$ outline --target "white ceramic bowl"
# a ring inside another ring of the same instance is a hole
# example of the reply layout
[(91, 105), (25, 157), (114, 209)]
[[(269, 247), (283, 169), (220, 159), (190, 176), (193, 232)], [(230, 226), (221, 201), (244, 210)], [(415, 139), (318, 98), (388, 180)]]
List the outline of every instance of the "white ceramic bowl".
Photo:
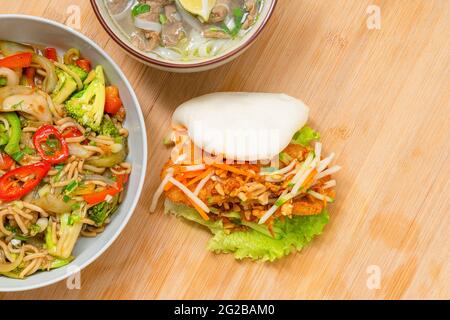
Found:
[(113, 39), (117, 43), (130, 55), (136, 59), (150, 66), (166, 71), (184, 73), (206, 71), (223, 65), (235, 59), (240, 55), (254, 43), (258, 36), (264, 28), (271, 16), (278, 0), (264, 0), (264, 5), (261, 11), (260, 17), (252, 28), (236, 45), (232, 46), (223, 52), (213, 57), (189, 62), (183, 61), (174, 61), (163, 59), (155, 54), (147, 53), (138, 49), (131, 44), (129, 36), (123, 32), (109, 13), (104, 0), (91, 0), (92, 6), (97, 17), (107, 32)]
[(0, 14), (0, 39), (27, 43), (40, 44), (64, 50), (74, 47), (79, 48), (83, 55), (89, 58), (94, 65), (101, 64), (104, 68), (106, 77), (109, 83), (118, 86), (121, 97), (127, 112), (125, 126), (129, 131), (129, 154), (128, 161), (132, 163), (133, 169), (127, 186), (126, 195), (122, 204), (103, 233), (95, 238), (81, 238), (76, 245), (73, 254), (75, 258), (73, 262), (67, 266), (47, 272), (39, 272), (23, 280), (10, 279), (5, 277), (0, 277), (0, 292), (29, 290), (49, 285), (66, 278), (87, 266), (102, 254), (113, 242), (119, 235), (129, 220), (137, 204), (144, 182), (147, 159), (147, 147), (145, 123), (137, 98), (130, 84), (115, 62), (95, 43), (85, 36), (61, 24), (37, 17), (21, 15)]

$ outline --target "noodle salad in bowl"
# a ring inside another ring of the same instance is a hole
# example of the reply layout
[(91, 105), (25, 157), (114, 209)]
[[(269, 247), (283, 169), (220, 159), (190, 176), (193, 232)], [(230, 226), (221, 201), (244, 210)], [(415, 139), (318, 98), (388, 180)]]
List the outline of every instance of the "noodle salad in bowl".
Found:
[(128, 131), (123, 124), (126, 112), (117, 87), (107, 83), (102, 65), (95, 65), (75, 47), (58, 56), (56, 48), (0, 40), (0, 276), (18, 279), (23, 279), (38, 272), (44, 272), (65, 266), (74, 259), (73, 250), (80, 237), (94, 237), (103, 232), (110, 222), (122, 201), (132, 167), (126, 160), (128, 152)]

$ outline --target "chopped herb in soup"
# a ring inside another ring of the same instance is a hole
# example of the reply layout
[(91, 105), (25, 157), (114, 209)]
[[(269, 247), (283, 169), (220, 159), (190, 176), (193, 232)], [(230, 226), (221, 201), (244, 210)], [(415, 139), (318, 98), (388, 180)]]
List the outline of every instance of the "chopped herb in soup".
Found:
[(137, 1), (123, 0), (104, 0), (111, 14), (124, 33), (129, 36), (132, 44), (139, 49), (146, 52), (155, 54), (165, 59), (179, 61), (186, 61), (197, 60), (212, 57), (221, 53), (237, 43), (252, 27), (258, 18), (264, 0), (141, 0)]

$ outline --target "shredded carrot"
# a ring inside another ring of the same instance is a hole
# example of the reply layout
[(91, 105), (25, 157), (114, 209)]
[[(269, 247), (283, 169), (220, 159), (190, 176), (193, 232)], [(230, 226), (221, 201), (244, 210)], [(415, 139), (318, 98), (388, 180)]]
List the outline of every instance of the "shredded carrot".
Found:
[(227, 164), (219, 164), (215, 163), (211, 165), (220, 169), (232, 172), (237, 174), (246, 176), (251, 177), (255, 175), (251, 173), (240, 169), (239, 169)]
[(310, 184), (317, 173), (317, 171), (318, 170), (314, 169), (312, 171), (304, 182), (302, 186), (308, 186)]
[(212, 172), (212, 169), (208, 169), (201, 174), (197, 176), (191, 180), (186, 184), (187, 186), (192, 185), (198, 182), (207, 176)]
[(168, 182), (164, 188), (164, 191), (169, 191), (174, 185), (172, 183)]
[(191, 163), (194, 163), (195, 161), (195, 149), (196, 147), (193, 142), (191, 142), (190, 153), (190, 159)]
[(209, 219), (209, 217), (206, 212), (201, 209), (195, 202), (188, 197), (187, 197), (189, 201), (193, 206), (199, 213), (205, 221), (208, 221)]
[(274, 237), (275, 239), (275, 236), (273, 228), (273, 220), (271, 220), (270, 223), (269, 222), (267, 226), (270, 233), (273, 239)]
[[(200, 170), (180, 173), (175, 176), (174, 175), (175, 179), (187, 186), (191, 185), (207, 176), (212, 170), (210, 169), (208, 170)], [(164, 191), (168, 191), (173, 188), (173, 184), (168, 182), (164, 188)], [(176, 166), (172, 166), (175, 170), (175, 172), (178, 168)], [(189, 182), (186, 180), (191, 179)]]
[(206, 170), (200, 170), (196, 171), (193, 171), (182, 173), (182, 177), (188, 179), (194, 178), (202, 174)]
[[(187, 174), (191, 174), (191, 173), (195, 175), (205, 170), (206, 169), (201, 169), (193, 171), (187, 171), (187, 167), (189, 166), (176, 164), (171, 166), (172, 169), (173, 167), (174, 173), (175, 174), (182, 174), (186, 175)], [(193, 164), (192, 166), (203, 165), (201, 164)]]
[(176, 130), (183, 131), (187, 129), (185, 127), (181, 125), (171, 124), (171, 128), (176, 131), (178, 131)]
[[(187, 180), (184, 174), (180, 174), (174, 177), (183, 184), (186, 185), (187, 181)], [(169, 182), (168, 182), (164, 188), (164, 191), (169, 191), (173, 186), (173, 184)]]

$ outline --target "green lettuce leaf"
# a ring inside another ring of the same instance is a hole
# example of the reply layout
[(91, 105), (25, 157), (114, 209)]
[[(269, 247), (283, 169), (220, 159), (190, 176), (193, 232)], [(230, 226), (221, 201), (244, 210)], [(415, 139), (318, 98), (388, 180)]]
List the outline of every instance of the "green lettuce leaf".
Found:
[(170, 213), (201, 224), (209, 228), (214, 235), (208, 245), (208, 249), (216, 253), (233, 253), (236, 259), (240, 259), (249, 258), (254, 260), (273, 261), (281, 258), (295, 251), (300, 250), (312, 240), (317, 235), (321, 234), (329, 219), (328, 211), (324, 210), (320, 215), (304, 216), (296, 216), (290, 219), (277, 220), (274, 225), (274, 237), (270, 236), (265, 230), (258, 230), (258, 228), (253, 228), (246, 231), (234, 232), (227, 234), (223, 228), (221, 221), (212, 222), (203, 220), (199, 214), (193, 209), (183, 205), (175, 204), (169, 200), (165, 201), (166, 213)]
[(320, 135), (319, 133), (308, 126), (304, 126), (304, 127), (295, 133), (291, 142), (296, 144), (300, 144), (305, 146), (309, 146), (312, 141), (320, 139)]
[(165, 213), (170, 213), (178, 217), (182, 217), (190, 221), (195, 222), (209, 228), (211, 232), (215, 234), (215, 233), (220, 232), (224, 230), (222, 220), (215, 221), (211, 220), (205, 221), (196, 210), (192, 208), (185, 205), (176, 203), (166, 199), (165, 202)]

